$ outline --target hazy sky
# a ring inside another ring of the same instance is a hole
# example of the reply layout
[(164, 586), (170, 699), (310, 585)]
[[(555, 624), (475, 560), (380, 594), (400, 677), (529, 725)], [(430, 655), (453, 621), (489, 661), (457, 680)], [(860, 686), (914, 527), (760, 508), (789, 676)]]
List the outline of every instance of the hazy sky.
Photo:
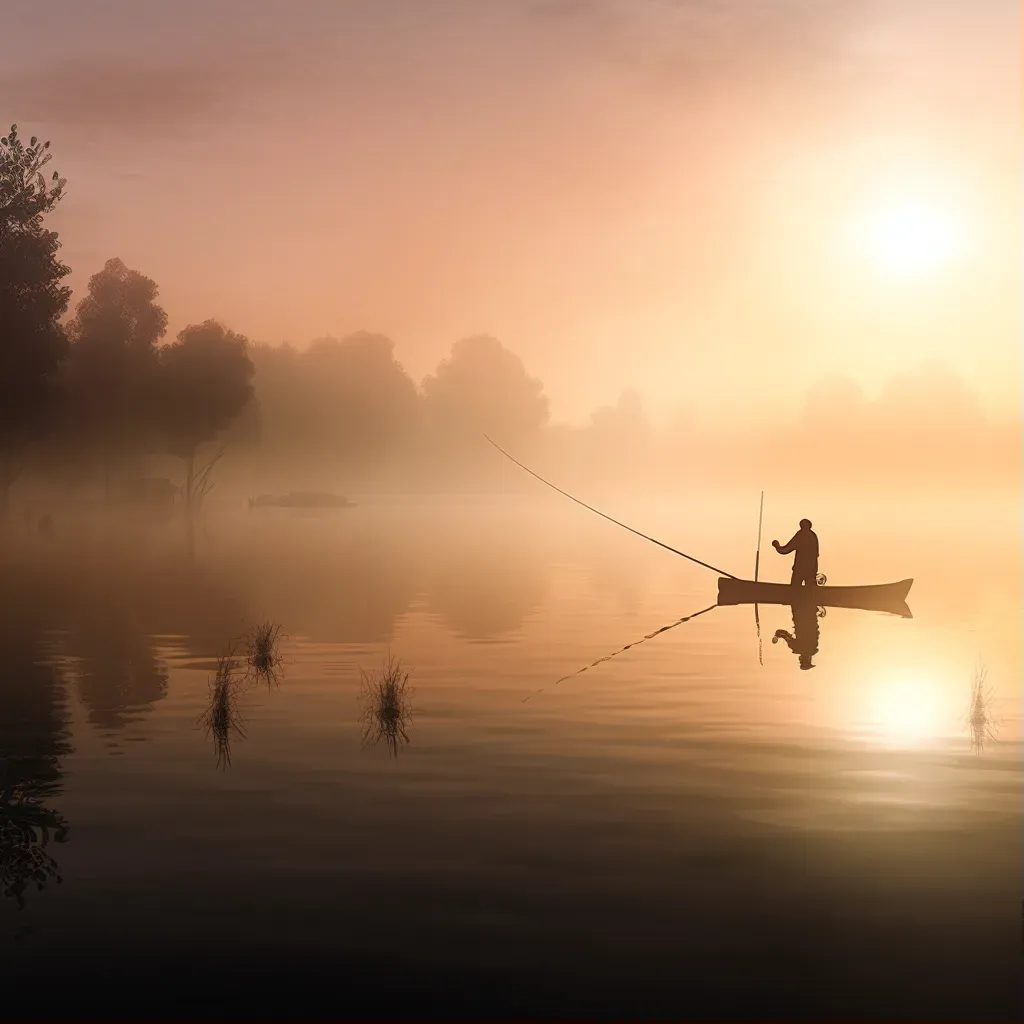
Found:
[(257, 340), (298, 342), (364, 328), (391, 334), (402, 363), (419, 380), (463, 334), (493, 332), (547, 385), (555, 418), (578, 420), (628, 386), (640, 388), (657, 414), (679, 404), (726, 412), (787, 414), (813, 379), (839, 369), (873, 391), (891, 373), (936, 355), (960, 367), (994, 410), (1016, 411), (1020, 381), (1019, 16), (1016, 0), (173, 0), (52, 0), (5, 17), (0, 116), (53, 141), (54, 165), (69, 178), (68, 196), (56, 218), (78, 301), (89, 275), (113, 255), (157, 280), (174, 330), (214, 315)]

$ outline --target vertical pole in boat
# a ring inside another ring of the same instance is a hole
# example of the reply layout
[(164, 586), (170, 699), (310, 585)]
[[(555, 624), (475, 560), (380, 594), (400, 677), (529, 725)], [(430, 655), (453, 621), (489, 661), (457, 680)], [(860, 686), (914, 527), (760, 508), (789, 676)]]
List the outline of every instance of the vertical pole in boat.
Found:
[(759, 519), (758, 532), (757, 547), (755, 559), (755, 564), (754, 581), (758, 582), (760, 548), (762, 532), (763, 512), (763, 505), (764, 493), (762, 489), (760, 501)]
[[(755, 563), (754, 579), (755, 583), (758, 581), (760, 548), (762, 531), (763, 513), (763, 505), (764, 493), (762, 489), (760, 501), (758, 535)], [(755, 598), (754, 608), (759, 650), (759, 663), (763, 666), (763, 652), (759, 619), (759, 609)]]

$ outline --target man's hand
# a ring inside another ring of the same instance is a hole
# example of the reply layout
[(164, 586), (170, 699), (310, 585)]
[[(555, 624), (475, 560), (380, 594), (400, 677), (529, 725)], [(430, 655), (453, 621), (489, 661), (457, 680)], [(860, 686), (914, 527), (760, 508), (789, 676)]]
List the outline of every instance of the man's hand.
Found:
[(779, 540), (772, 540), (772, 546), (777, 550), (779, 549), (780, 545), (778, 541)]

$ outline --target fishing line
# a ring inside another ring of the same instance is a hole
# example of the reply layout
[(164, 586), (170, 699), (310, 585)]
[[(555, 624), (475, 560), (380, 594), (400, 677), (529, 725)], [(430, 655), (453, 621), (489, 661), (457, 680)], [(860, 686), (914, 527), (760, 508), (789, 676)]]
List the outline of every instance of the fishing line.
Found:
[(624, 652), (677, 626), (709, 611), (719, 606), (716, 603), (702, 610), (681, 618), (660, 628), (625, 646), (583, 667), (575, 672), (561, 678), (524, 698), (522, 702), (526, 702), (550, 687), (556, 686), (561, 682), (574, 677)]
[(670, 546), (631, 527), (609, 516), (597, 509), (589, 505), (553, 484), (521, 463), (499, 446), (488, 435), (483, 436), (500, 452), (522, 469), (546, 485), (574, 502), (634, 534), (667, 550), (719, 574), (734, 579), (738, 579), (734, 575), (711, 565)]

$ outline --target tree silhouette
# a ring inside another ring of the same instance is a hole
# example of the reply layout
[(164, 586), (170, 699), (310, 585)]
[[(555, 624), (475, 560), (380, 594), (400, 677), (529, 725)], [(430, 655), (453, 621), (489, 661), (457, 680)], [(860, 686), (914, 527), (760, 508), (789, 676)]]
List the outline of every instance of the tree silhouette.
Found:
[(49, 145), (31, 137), (26, 148), (13, 124), (8, 135), (0, 139), (0, 514), (7, 513), (10, 487), (21, 471), (25, 450), (37, 434), (52, 397), (52, 380), (68, 343), (59, 321), (67, 308), (71, 289), (59, 283), (71, 271), (55, 258), (60, 244), (56, 233), (45, 229), (42, 222), (64, 195), (64, 182), (54, 170), (48, 182), (41, 171), (50, 161)]
[(69, 385), (74, 398), (79, 428), (102, 451), (106, 494), (109, 498), (111, 474), (116, 463), (143, 448), (154, 427), (152, 411), (156, 391), (158, 362), (157, 343), (166, 331), (167, 314), (155, 301), (158, 291), (156, 283), (116, 259), (108, 260), (103, 269), (89, 280), (88, 295), (79, 303), (69, 328), (73, 343), (69, 358)]
[(179, 333), (176, 341), (160, 350), (159, 418), (168, 442), (168, 451), (186, 461), (186, 505), (192, 507), (196, 451), (201, 444), (213, 439), (239, 415), (252, 398), (254, 367), (247, 353), (247, 339), (211, 319), (199, 325), (190, 325)]
[(421, 420), (421, 402), (414, 382), (395, 358), (393, 341), (383, 335), (360, 331), (340, 339), (329, 336), (316, 339), (302, 352), (290, 345), (253, 345), (249, 352), (255, 367), (254, 381), (256, 400), (243, 417), (251, 418), (244, 436), (241, 422), (231, 429), (234, 436), (258, 437), (262, 448), (277, 455), (302, 455), (324, 463), (332, 479), (337, 480), (339, 468), (349, 477), (375, 477), (398, 456), (410, 454)]
[(474, 433), (494, 431), (502, 436), (536, 430), (547, 422), (549, 414), (548, 399), (544, 394), (541, 381), (528, 375), (520, 358), (491, 336), (481, 335), (461, 339), (452, 346), (451, 356), (440, 363), (435, 374), (423, 380), (424, 400), (428, 419), (434, 426), (446, 432)]
[(620, 468), (619, 464), (636, 462), (638, 453), (650, 450), (652, 442), (652, 429), (638, 392), (632, 388), (622, 391), (615, 405), (598, 407), (591, 415), (591, 422), (585, 433), (589, 448), (599, 458), (606, 461), (610, 459)]
[(302, 358), (306, 391), (316, 411), (321, 442), (347, 466), (375, 461), (387, 453), (392, 452), (411, 434), (419, 413), (416, 386), (393, 356), (394, 343), (386, 336), (360, 331), (340, 340), (328, 337), (314, 341)]
[[(285, 450), (313, 444), (314, 440), (308, 408), (302, 401), (301, 354), (290, 344), (274, 345), (255, 343), (250, 346), (249, 355), (255, 368), (254, 380), (259, 436), (262, 447)], [(255, 411), (250, 408), (247, 412), (251, 414)]]
[(590, 424), (579, 432), (578, 457), (586, 469), (592, 472), (599, 469), (604, 473), (613, 472), (615, 481), (636, 486), (650, 469), (651, 463), (649, 457), (654, 448), (654, 437), (650, 422), (639, 394), (635, 389), (624, 389), (614, 405), (601, 406), (592, 413)]

